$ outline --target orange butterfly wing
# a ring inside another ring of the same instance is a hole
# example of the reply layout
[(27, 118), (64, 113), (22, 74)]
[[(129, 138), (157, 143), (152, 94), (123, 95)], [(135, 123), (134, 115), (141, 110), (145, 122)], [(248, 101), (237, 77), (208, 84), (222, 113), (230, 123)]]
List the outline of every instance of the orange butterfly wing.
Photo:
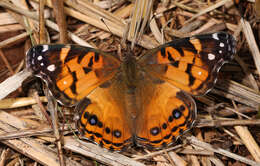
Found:
[(160, 81), (149, 81), (149, 79), (144, 80), (143, 84), (146, 86), (140, 88), (142, 98), (147, 98), (143, 101), (143, 107), (137, 119), (136, 126), (138, 126), (136, 129), (137, 143), (148, 147), (159, 148), (171, 144), (181, 135), (186, 131), (191, 128), (196, 116), (196, 106), (194, 101), (187, 93), (194, 95), (203, 95), (211, 89), (216, 81), (218, 72), (224, 62), (231, 60), (235, 51), (236, 44), (234, 38), (230, 35), (222, 32), (208, 35), (201, 35), (189, 38), (185, 38), (165, 44), (157, 48), (153, 49), (140, 58), (139, 63), (142, 68), (147, 75), (150, 75), (151, 80), (162, 80)]
[(48, 87), (55, 98), (63, 104), (68, 106), (74, 104), (82, 99), (90, 93), (94, 89), (106, 81), (112, 78), (118, 70), (120, 65), (120, 61), (113, 57), (99, 51), (95, 49), (76, 45), (67, 45), (58, 44), (54, 45), (38, 45), (30, 49), (27, 53), (27, 66), (35, 75), (40, 77), (47, 83)]
[(55, 98), (59, 100), (62, 104), (71, 105), (79, 101), (77, 104), (75, 109), (79, 116), (77, 123), (78, 128), (83, 137), (100, 145), (108, 149), (115, 150), (120, 150), (128, 145), (132, 144), (132, 126), (129, 114), (125, 105), (124, 94), (122, 91), (126, 91), (125, 85), (121, 79), (120, 61), (114, 57), (101, 52), (95, 49), (76, 45), (37, 45), (29, 50), (27, 54), (27, 66), (35, 75), (40, 77), (47, 83), (48, 87)]
[(194, 95), (202, 95), (212, 89), (216, 81), (218, 72), (221, 67), (225, 62), (230, 61), (235, 53), (236, 42), (232, 36), (228, 34), (223, 32), (219, 32), (219, 33), (200, 35), (189, 38), (185, 38), (173, 41), (155, 49), (153, 49), (140, 59), (140, 62), (147, 72), (168, 82), (182, 90), (183, 90)]
[(135, 123), (136, 125), (136, 141), (138, 145), (143, 145), (149, 148), (160, 148), (175, 142), (178, 137), (191, 128), (196, 117), (196, 106), (194, 100), (188, 95), (184, 92), (167, 82), (158, 80), (154, 78), (148, 76), (142, 81), (143, 85), (137, 89), (137, 93), (139, 97), (142, 101), (142, 109), (138, 115)]
[(87, 98), (82, 101), (77, 105), (76, 110), (79, 114), (80, 119), (77, 121), (77, 125), (82, 135), (86, 138), (108, 149), (117, 151), (122, 149), (128, 146), (133, 143), (132, 137), (133, 133), (132, 126), (131, 116), (125, 107), (125, 96), (123, 92), (125, 91), (124, 84), (116, 77), (100, 86), (88, 95)]

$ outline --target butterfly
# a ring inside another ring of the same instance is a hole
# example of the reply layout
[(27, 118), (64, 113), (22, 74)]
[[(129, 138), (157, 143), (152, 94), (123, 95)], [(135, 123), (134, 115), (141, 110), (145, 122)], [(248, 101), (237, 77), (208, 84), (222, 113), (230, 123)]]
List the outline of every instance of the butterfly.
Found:
[(148, 148), (159, 149), (170, 145), (176, 141), (176, 139), (192, 127), (196, 118), (196, 104), (190, 95), (203, 95), (212, 89), (217, 79), (217, 75), (222, 65), (232, 59), (236, 51), (236, 41), (230, 34), (223, 32), (218, 32), (211, 34), (199, 35), (175, 40), (148, 51), (144, 55), (137, 57), (130, 53), (126, 53), (121, 61), (117, 56), (102, 52), (100, 50), (78, 45), (64, 45), (60, 44), (48, 45), (36, 45), (28, 50), (26, 61), (27, 67), (32, 73), (41, 78), (46, 82), (51, 93), (58, 101), (66, 106), (76, 105), (75, 110), (78, 117), (76, 125), (83, 138), (85, 138), (107, 149), (119, 151), (133, 145), (144, 146)]

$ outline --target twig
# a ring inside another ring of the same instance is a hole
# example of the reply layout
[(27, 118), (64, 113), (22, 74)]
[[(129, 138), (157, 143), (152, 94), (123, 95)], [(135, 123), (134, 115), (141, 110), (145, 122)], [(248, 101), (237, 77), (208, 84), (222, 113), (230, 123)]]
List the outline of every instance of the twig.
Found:
[[(6, 109), (17, 108), (26, 106), (30, 105), (35, 104), (37, 103), (36, 99), (32, 97), (23, 97), (19, 98), (11, 98), (0, 100), (0, 109)], [(39, 97), (39, 100), (42, 102), (47, 102), (47, 101), (46, 97)]]
[(69, 137), (65, 137), (64, 140), (64, 148), (81, 154), (85, 156), (93, 158), (101, 162), (112, 166), (116, 165), (121, 166), (143, 166), (145, 165), (125, 156), (115, 152), (113, 153), (109, 152), (109, 151), (91, 143), (89, 143), (79, 140), (74, 139), (76, 138)]
[(230, 152), (221, 148), (215, 147), (214, 147), (211, 145), (207, 143), (200, 141), (195, 137), (193, 136), (189, 137), (187, 137), (187, 140), (192, 144), (202, 148), (206, 149), (210, 151), (212, 151), (216, 153), (218, 153), (227, 157), (232, 158), (241, 162), (254, 166), (259, 166), (260, 162), (258, 162), (258, 163), (254, 161), (238, 155)]
[(56, 140), (56, 145), (57, 145), (59, 161), (61, 166), (65, 166), (65, 161), (62, 150), (62, 146), (63, 136), (60, 135), (59, 131), (58, 122), (57, 107), (57, 103), (53, 97), (50, 93), (48, 89), (46, 89), (45, 92), (45, 94), (48, 100), (48, 105), (47, 105), (49, 112), (50, 110), (51, 118), (51, 123), (53, 128), (54, 136)]
[(64, 4), (63, 0), (52, 0), (53, 8), (55, 15), (56, 21), (58, 25), (60, 32), (59, 30), (60, 34), (60, 43), (66, 44), (67, 43), (68, 43), (67, 26), (66, 22), (66, 18), (64, 10)]
[(30, 73), (28, 70), (24, 70), (10, 77), (4, 81), (0, 84), (0, 100), (4, 98), (9, 94), (17, 89), (22, 85), (23, 81), (31, 75), (31, 71)]
[[(1, 142), (21, 153), (34, 160), (44, 165), (59, 166), (60, 166), (59, 161), (58, 163), (57, 153), (56, 153), (48, 147), (46, 145), (42, 144), (34, 139), (30, 138), (21, 138), (19, 139), (5, 140)], [(0, 134), (1, 134), (18, 131), (20, 129), (26, 129), (26, 127), (27, 123), (14, 116), (3, 111), (1, 111), (0, 114), (0, 129), (1, 127)], [(79, 166), (82, 165), (72, 160), (68, 158), (67, 158), (66, 160), (66, 164), (69, 165)]]
[(5, 164), (5, 162), (7, 158), (6, 158), (8, 154), (10, 151), (10, 150), (11, 149), (7, 148), (3, 150), (0, 157), (0, 166), (4, 166)]
[(29, 33), (25, 32), (25, 33), (20, 34), (16, 36), (10, 38), (0, 42), (0, 48), (5, 48), (3, 47), (9, 46), (14, 43), (18, 41), (18, 40), (25, 39), (28, 35), (29, 37)]
[(252, 54), (255, 64), (256, 67), (259, 75), (260, 75), (260, 54), (259, 49), (256, 43), (255, 39), (251, 26), (248, 21), (247, 21), (242, 18), (240, 20), (243, 30), (245, 36), (248, 43), (249, 48)]
[(169, 148), (154, 152), (141, 156), (137, 156), (133, 158), (136, 160), (138, 160), (150, 158), (156, 155), (162, 154), (169, 151), (177, 149), (183, 146), (181, 145), (176, 145), (176, 146)]
[(246, 125), (260, 125), (260, 121), (259, 119), (247, 120), (218, 120), (220, 119), (216, 120), (211, 120), (201, 119), (197, 125), (195, 126), (200, 128), (205, 127), (214, 127), (229, 126)]
[(185, 22), (185, 24), (186, 24), (198, 17), (215, 9), (219, 7), (224, 5), (226, 3), (232, 1), (230, 0), (221, 0), (216, 3), (217, 4), (212, 5), (205, 9), (201, 11)]
[(42, 44), (46, 43), (46, 38), (45, 27), (45, 23), (44, 19), (45, 20), (44, 16), (44, 12), (45, 0), (41, 0), (39, 3), (39, 28), (40, 26), (39, 31), (39, 43)]
[(4, 54), (1, 48), (0, 51), (0, 56), (4, 62), (9, 71), (9, 73), (10, 71), (13, 76), (14, 72), (14, 71), (11, 66)]
[(260, 149), (258, 145), (254, 139), (252, 135), (246, 126), (236, 126), (234, 127), (236, 131), (249, 151), (256, 161), (260, 162)]

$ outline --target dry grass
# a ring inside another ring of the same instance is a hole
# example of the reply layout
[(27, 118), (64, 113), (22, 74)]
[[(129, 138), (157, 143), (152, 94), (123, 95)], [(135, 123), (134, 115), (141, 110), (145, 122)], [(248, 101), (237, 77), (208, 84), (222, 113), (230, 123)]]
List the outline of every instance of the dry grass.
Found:
[[(228, 165), (233, 166), (260, 165), (260, 150), (259, 146), (260, 140), (260, 114), (259, 110), (260, 98), (259, 89), (260, 61), (259, 44), (260, 34), (259, 13), (260, 1), (243, 1), (236, 8), (232, 0), (207, 1), (175, 0), (154, 1), (153, 6), (150, 0), (136, 1), (136, 6), (133, 1), (115, 0), (64, 0), (64, 10), (60, 0), (0, 0), (0, 77), (2, 82), (0, 86), (0, 128), (0, 166), (5, 165), (11, 166), (16, 165), (97, 165), (98, 163), (108, 165), (154, 165), (163, 166), (174, 165), (178, 166), (189, 165)], [(26, 51), (31, 47), (31, 43), (75, 43), (91, 47), (101, 48), (105, 51), (116, 52), (121, 39), (128, 41), (129, 45), (136, 43), (135, 48), (137, 52), (146, 49), (150, 49), (176, 38), (226, 30), (237, 38), (237, 55), (231, 63), (224, 66), (220, 72), (220, 77), (214, 89), (206, 95), (201, 97), (195, 97), (198, 108), (198, 119), (194, 128), (173, 146), (159, 151), (151, 151), (141, 148), (134, 148), (122, 153), (112, 153), (93, 144), (75, 139), (74, 132), (73, 114), (69, 108), (63, 108), (58, 112), (51, 110), (50, 104), (56, 105), (49, 97), (38, 97), (43, 94), (39, 82), (25, 69), (24, 60)], [(46, 112), (47, 101), (51, 116)], [(128, 24), (129, 35), (124, 36)], [(150, 29), (143, 25), (149, 23)], [(65, 13), (68, 21), (64, 22)], [(139, 34), (134, 33), (139, 29)]]

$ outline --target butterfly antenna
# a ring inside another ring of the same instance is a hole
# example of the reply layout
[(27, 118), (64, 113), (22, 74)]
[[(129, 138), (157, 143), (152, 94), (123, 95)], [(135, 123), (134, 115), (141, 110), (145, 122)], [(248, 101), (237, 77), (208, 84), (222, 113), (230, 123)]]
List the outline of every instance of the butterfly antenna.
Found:
[(102, 21), (110, 33), (113, 34), (112, 32), (105, 22), (103, 18), (99, 19)]

